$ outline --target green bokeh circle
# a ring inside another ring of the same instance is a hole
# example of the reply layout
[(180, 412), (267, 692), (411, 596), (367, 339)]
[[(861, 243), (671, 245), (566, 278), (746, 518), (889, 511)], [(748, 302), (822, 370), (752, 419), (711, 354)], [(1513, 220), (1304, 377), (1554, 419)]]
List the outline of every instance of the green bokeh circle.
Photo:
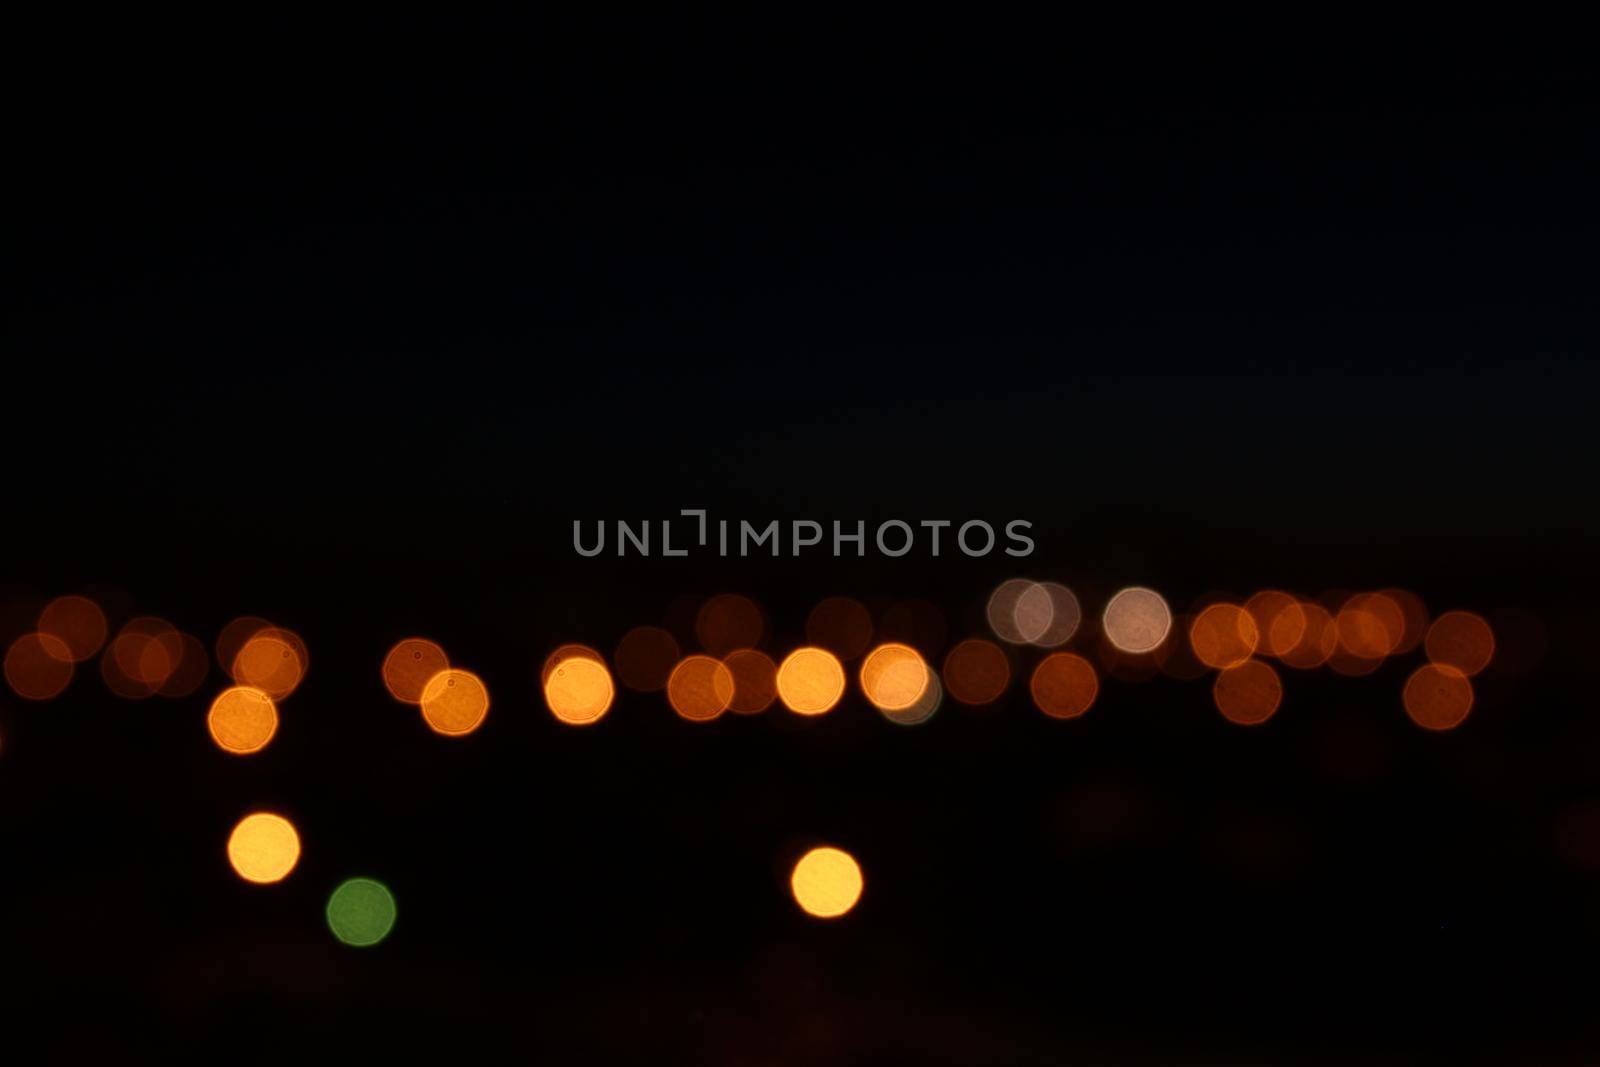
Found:
[(370, 878), (357, 877), (346, 880), (335, 889), (328, 900), (326, 914), (329, 928), (340, 941), (348, 945), (362, 947), (373, 945), (383, 940), (393, 928), (397, 912), (394, 896), (385, 885)]

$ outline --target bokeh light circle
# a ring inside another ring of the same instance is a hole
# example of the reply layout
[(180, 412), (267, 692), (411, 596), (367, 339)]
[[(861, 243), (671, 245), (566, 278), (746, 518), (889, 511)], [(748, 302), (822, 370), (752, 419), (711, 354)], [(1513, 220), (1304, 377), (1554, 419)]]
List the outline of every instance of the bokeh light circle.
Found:
[(235, 656), (232, 666), (232, 677), (238, 684), (260, 689), (276, 700), (285, 700), (302, 682), (308, 665), (304, 650), (304, 643), (296, 636), (281, 628), (269, 627), (254, 634), (244, 642)]
[(69, 684), (74, 674), (73, 652), (65, 642), (52, 634), (35, 632), (21, 635), (8, 647), (3, 660), (3, 672), (8, 685), (18, 696), (31, 701), (47, 701), (59, 695)]
[(1093, 705), (1099, 690), (1098, 677), (1092, 664), (1086, 659), (1074, 653), (1057, 652), (1045, 657), (1036, 667), (1030, 679), (1030, 691), (1037, 709), (1054, 718), (1067, 719), (1080, 716)]
[(1399, 605), (1384, 594), (1364, 593), (1350, 597), (1341, 606), (1334, 618), (1339, 648), (1351, 656), (1364, 660), (1380, 660), (1391, 654), (1399, 645), (1405, 635), (1405, 616)]
[(730, 593), (713, 596), (702, 605), (696, 617), (696, 635), (703, 651), (715, 657), (721, 657), (736, 649), (759, 646), (765, 630), (765, 622), (760, 607), (747, 597)]
[(615, 694), (614, 685), (609, 671), (602, 662), (587, 655), (571, 655), (550, 667), (543, 686), (547, 707), (557, 719), (570, 725), (589, 725), (599, 721), (610, 710)]
[(905, 708), (893, 709), (879, 709), (881, 715), (889, 721), (901, 726), (916, 726), (925, 723), (937, 712), (943, 701), (944, 691), (937, 674), (930, 669), (927, 673), (927, 678), (922, 694), (915, 703)]
[(1405, 684), (1403, 691), (1403, 704), (1410, 718), (1419, 726), (1434, 731), (1443, 731), (1455, 728), (1467, 717), (1474, 703), (1473, 687), (1468, 677), (1455, 667), (1441, 664), (1426, 664), (1414, 671)]
[(1226, 603), (1214, 603), (1203, 609), (1192, 621), (1189, 633), (1190, 644), (1196, 659), (1212, 669), (1224, 670), (1245, 662), (1254, 654), (1259, 643), (1259, 630), (1253, 615), (1240, 606)]
[(1276, 671), (1266, 662), (1256, 659), (1249, 659), (1221, 670), (1213, 685), (1213, 697), (1218, 710), (1231, 722), (1241, 725), (1259, 725), (1273, 716), (1279, 708), (1282, 697), (1282, 683)]
[(957, 643), (946, 656), (943, 667), (944, 687), (955, 700), (971, 706), (980, 706), (992, 703), (1002, 695), (1010, 681), (1011, 673), (1010, 663), (1004, 651), (992, 642), (979, 638), (970, 638)]
[(227, 853), (230, 864), (241, 878), (256, 884), (268, 884), (280, 881), (293, 871), (299, 860), (301, 852), (300, 838), (293, 824), (283, 816), (269, 812), (256, 812), (246, 816), (236, 824), (227, 841)]
[(753, 649), (739, 649), (728, 654), (723, 661), (734, 679), (734, 695), (729, 704), (729, 710), (742, 715), (757, 714), (767, 709), (777, 699), (777, 666), (771, 658), (763, 652)]
[(628, 631), (619, 642), (613, 658), (617, 679), (623, 686), (638, 692), (658, 692), (666, 687), (670, 676), (680, 657), (680, 646), (669, 630), (654, 626), (639, 626)]
[(805, 629), (807, 642), (811, 645), (826, 649), (845, 662), (861, 657), (871, 643), (874, 630), (871, 614), (865, 606), (852, 598), (837, 596), (824, 599), (813, 608), (807, 617)]
[(367, 877), (354, 877), (342, 882), (330, 895), (325, 911), (329, 929), (340, 942), (353, 947), (370, 947), (383, 941), (393, 929), (397, 915), (396, 902), (390, 890), (380, 882)]
[(1172, 625), (1172, 614), (1164, 598), (1152, 589), (1141, 587), (1128, 587), (1115, 594), (1106, 605), (1102, 615), (1102, 625), (1105, 636), (1115, 648), (1123, 652), (1136, 654), (1150, 652), (1159, 646), (1167, 637)]
[(210, 669), (208, 652), (203, 642), (193, 634), (178, 633), (179, 653), (176, 667), (156, 690), (158, 695), (169, 698), (179, 698), (187, 696), (198, 690), (205, 681)]
[(855, 907), (863, 892), (864, 880), (861, 868), (853, 856), (841, 849), (830, 846), (822, 846), (807, 851), (794, 866), (790, 879), (791, 891), (796, 902), (807, 914), (819, 918), (836, 918), (847, 913)]
[(917, 705), (927, 689), (930, 673), (921, 655), (907, 644), (885, 643), (874, 648), (863, 661), (859, 677), (862, 690), (869, 702), (882, 711), (901, 711)]
[[(1025, 644), (1044, 631), (1050, 622), (1047, 617), (1041, 620), (1034, 617), (1041, 608), (1049, 608), (1049, 595), (1038, 588), (1038, 583), (1023, 577), (1003, 581), (991, 594), (986, 606), (986, 615), (992, 632), (1000, 639), (1011, 644)], [(1026, 598), (1029, 602), (1029, 624), (1036, 628), (1032, 633), (1024, 629), (1023, 622), (1018, 616), (1018, 610)]]
[(1428, 629), (1424, 644), (1426, 654), (1432, 663), (1452, 667), (1468, 678), (1482, 671), (1492, 659), (1495, 647), (1494, 633), (1485, 619), (1474, 613), (1463, 611), (1448, 611), (1437, 617)]
[(1305, 600), (1300, 602), (1303, 625), (1300, 629), (1300, 638), (1279, 654), (1278, 658), (1286, 665), (1296, 669), (1307, 670), (1322, 666), (1333, 656), (1338, 644), (1337, 630), (1331, 612), (1313, 601)]
[(460, 736), (472, 733), (483, 724), (490, 706), (489, 694), (482, 680), (475, 673), (457, 668), (450, 668), (436, 674), (425, 685), (420, 703), (423, 717), (430, 729), (444, 736)]
[(66, 647), (72, 662), (81, 663), (91, 658), (103, 647), (108, 633), (106, 617), (100, 606), (88, 598), (76, 595), (68, 595), (54, 599), (41, 611), (36, 624), (36, 631), (53, 636)]
[(711, 656), (693, 653), (679, 662), (673, 669), (666, 685), (668, 701), (678, 716), (688, 721), (707, 722), (720, 717), (729, 707), (735, 695), (735, 679), (729, 668), (721, 661)]
[(776, 682), (779, 698), (790, 710), (803, 715), (819, 715), (831, 710), (844, 694), (846, 680), (844, 671), (839, 659), (827, 650), (807, 645), (791, 652), (779, 665)]
[(218, 747), (229, 753), (243, 755), (258, 752), (272, 740), (278, 728), (278, 714), (272, 698), (262, 690), (243, 686), (234, 686), (223, 690), (211, 703), (207, 716), (207, 729)]
[(1305, 612), (1299, 601), (1294, 596), (1280, 590), (1262, 590), (1252, 595), (1243, 605), (1255, 623), (1259, 639), (1257, 653), (1279, 658), (1298, 644), (1304, 635), (1307, 623)]
[(405, 704), (420, 705), (425, 687), (434, 676), (449, 668), (448, 656), (438, 643), (420, 637), (411, 637), (400, 640), (387, 652), (381, 668), (381, 676), (385, 687), (394, 699)]

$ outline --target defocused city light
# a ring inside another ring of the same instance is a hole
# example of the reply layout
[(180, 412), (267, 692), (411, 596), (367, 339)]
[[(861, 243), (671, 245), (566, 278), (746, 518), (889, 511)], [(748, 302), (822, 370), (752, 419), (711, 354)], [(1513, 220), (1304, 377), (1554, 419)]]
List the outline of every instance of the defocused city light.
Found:
[(295, 633), (279, 627), (268, 627), (258, 631), (247, 639), (235, 654), (231, 675), (238, 684), (260, 689), (277, 701), (282, 701), (292, 694), (303, 680), (309, 664), (304, 642)]
[(855, 907), (863, 891), (864, 881), (860, 866), (849, 853), (830, 845), (811, 849), (793, 867), (790, 882), (794, 899), (807, 914), (820, 918), (834, 918), (844, 915)]
[(1481, 616), (1465, 611), (1450, 611), (1438, 616), (1428, 630), (1424, 644), (1426, 654), (1431, 662), (1452, 667), (1465, 676), (1470, 677), (1482, 671), (1492, 659), (1495, 647), (1494, 635), (1489, 625)]
[(736, 594), (722, 594), (710, 598), (701, 606), (696, 619), (696, 635), (703, 651), (714, 657), (721, 657), (736, 649), (754, 647), (760, 644), (765, 632), (765, 621), (760, 608), (749, 598)]
[(1058, 652), (1046, 656), (1036, 667), (1030, 680), (1030, 691), (1037, 709), (1054, 718), (1067, 719), (1080, 716), (1093, 705), (1099, 690), (1098, 678), (1092, 663), (1077, 654)]
[(827, 650), (846, 663), (860, 657), (871, 644), (874, 630), (871, 615), (865, 606), (852, 598), (836, 596), (827, 598), (818, 603), (808, 615), (805, 630), (808, 643)]
[(168, 698), (179, 698), (188, 696), (198, 690), (208, 677), (210, 669), (208, 650), (203, 642), (193, 634), (179, 633), (179, 658), (176, 666), (157, 690), (158, 695)]
[(1326, 663), (1336, 650), (1338, 641), (1337, 632), (1331, 613), (1315, 601), (1303, 600), (1299, 603), (1304, 623), (1299, 640), (1278, 654), (1280, 660), (1286, 665), (1296, 669), (1307, 670), (1319, 667)]
[(849, 597), (830, 597), (818, 602), (805, 619), (805, 640), (819, 648), (825, 648), (845, 663), (857, 658), (872, 644), (872, 615), (862, 603)]
[(918, 726), (928, 721), (938, 710), (942, 704), (944, 691), (937, 674), (930, 669), (926, 674), (926, 683), (921, 694), (913, 704), (902, 708), (878, 708), (880, 714), (889, 721), (901, 726)]
[(1171, 628), (1172, 616), (1166, 601), (1155, 591), (1142, 587), (1128, 587), (1115, 594), (1105, 607), (1102, 618), (1102, 625), (1105, 636), (1119, 650), (1130, 653), (1146, 653), (1152, 651), (1165, 640)]
[(292, 871), (300, 859), (301, 843), (297, 831), (289, 820), (278, 814), (267, 812), (256, 812), (246, 816), (233, 828), (227, 843), (227, 853), (230, 864), (240, 877), (252, 883), (268, 884), (280, 881)]
[(597, 656), (586, 653), (572, 654), (553, 662), (548, 661), (543, 687), (547, 707), (557, 719), (570, 725), (590, 725), (600, 720), (610, 708), (615, 694), (614, 686), (609, 670)]
[(1240, 606), (1226, 603), (1215, 603), (1204, 608), (1194, 619), (1190, 626), (1189, 637), (1191, 648), (1198, 661), (1213, 669), (1222, 670), (1241, 664), (1253, 656), (1259, 643), (1259, 631), (1253, 615)]
[(680, 657), (681, 651), (678, 643), (669, 631), (655, 626), (639, 626), (628, 631), (618, 644), (613, 660), (618, 681), (627, 688), (639, 692), (658, 692), (667, 687), (669, 678)]
[(1452, 729), (1465, 720), (1474, 702), (1473, 686), (1467, 676), (1455, 667), (1441, 664), (1427, 664), (1414, 671), (1405, 684), (1402, 695), (1404, 707), (1413, 721), (1425, 728), (1437, 731)]
[(1306, 615), (1299, 601), (1288, 593), (1278, 590), (1263, 590), (1251, 596), (1245, 603), (1245, 610), (1250, 613), (1259, 636), (1258, 654), (1281, 657), (1298, 644), (1304, 635), (1307, 623)]
[(70, 682), (74, 673), (73, 660), (74, 652), (64, 641), (52, 634), (33, 632), (18, 637), (8, 648), (3, 661), (3, 670), (8, 686), (21, 698), (36, 701), (49, 700), (60, 694)]
[(777, 688), (779, 697), (790, 710), (803, 715), (818, 715), (831, 710), (843, 695), (846, 682), (844, 670), (838, 658), (824, 649), (808, 646), (794, 650), (780, 664), (777, 674)]
[(728, 653), (723, 662), (734, 679), (734, 694), (728, 709), (742, 715), (756, 714), (768, 709), (777, 697), (777, 664), (763, 652), (753, 649), (741, 649)]
[(371, 878), (357, 877), (348, 879), (339, 885), (330, 896), (325, 911), (329, 929), (340, 942), (353, 947), (369, 947), (383, 941), (393, 929), (398, 913), (393, 895), (385, 885)]
[(1222, 670), (1213, 684), (1213, 697), (1218, 710), (1231, 722), (1242, 725), (1256, 725), (1264, 722), (1275, 714), (1282, 700), (1282, 684), (1277, 672), (1268, 664), (1258, 659), (1249, 659)]
[(992, 642), (979, 638), (973, 638), (958, 642), (945, 657), (943, 669), (945, 688), (953, 699), (970, 706), (980, 706), (992, 703), (1003, 694), (1010, 681), (1011, 670), (1009, 661), (1004, 651)]
[(91, 659), (103, 646), (108, 634), (106, 617), (97, 603), (85, 597), (74, 595), (57, 597), (41, 611), (36, 624), (37, 631), (54, 637), (66, 647), (72, 662), (81, 663)]
[(698, 722), (708, 722), (721, 716), (729, 707), (735, 695), (735, 679), (728, 667), (720, 660), (704, 654), (693, 654), (680, 661), (672, 671), (667, 684), (668, 700), (675, 712), (683, 719)]
[(213, 701), (207, 713), (207, 728), (215, 743), (225, 751), (235, 754), (248, 754), (258, 752), (272, 740), (278, 728), (277, 710), (271, 696), (258, 689), (240, 686), (224, 689)]
[(472, 733), (483, 724), (491, 703), (486, 687), (477, 674), (457, 668), (450, 668), (436, 674), (425, 685), (420, 703), (423, 717), (427, 725), (437, 733), (447, 736), (460, 736)]
[(921, 656), (910, 646), (897, 643), (885, 643), (874, 648), (864, 660), (860, 670), (860, 683), (864, 694), (870, 703), (882, 711), (901, 711), (915, 706), (926, 691), (930, 673)]
[(397, 642), (386, 655), (381, 668), (381, 675), (386, 689), (398, 702), (420, 706), (425, 686), (432, 677), (449, 668), (449, 660), (443, 648), (433, 641), (419, 637), (410, 637)]

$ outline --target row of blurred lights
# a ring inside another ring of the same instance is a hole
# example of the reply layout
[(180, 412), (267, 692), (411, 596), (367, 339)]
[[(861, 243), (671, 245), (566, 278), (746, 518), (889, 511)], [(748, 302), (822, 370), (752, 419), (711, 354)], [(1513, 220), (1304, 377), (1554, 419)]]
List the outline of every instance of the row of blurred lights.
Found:
[[(1273, 717), (1282, 701), (1282, 682), (1270, 659), (1297, 671), (1325, 667), (1349, 677), (1370, 674), (1389, 658), (1423, 648), (1426, 658), (1402, 686), (1402, 705), (1413, 721), (1430, 730), (1449, 730), (1465, 720), (1475, 700), (1471, 681), (1495, 656), (1495, 633), (1480, 615), (1458, 610), (1431, 618), (1420, 597), (1399, 588), (1352, 594), (1330, 603), (1267, 589), (1241, 602), (1209, 602), (1187, 617), (1175, 616), (1164, 597), (1150, 588), (1128, 587), (1109, 598), (1099, 615), (1098, 640), (1086, 636), (1080, 599), (1062, 583), (1018, 579), (1003, 582), (986, 601), (989, 636), (969, 636), (948, 649), (937, 672), (917, 646), (935, 652), (944, 644), (943, 623), (931, 605), (899, 605), (900, 617), (875, 623), (866, 606), (848, 597), (827, 597), (806, 618), (806, 643), (777, 660), (759, 648), (768, 636), (764, 612), (746, 596), (724, 593), (701, 604), (692, 626), (701, 651), (687, 653), (665, 626), (639, 626), (624, 634), (610, 661), (590, 645), (564, 644), (545, 657), (540, 674), (545, 703), (557, 720), (577, 727), (598, 722), (612, 709), (618, 683), (637, 692), (663, 692), (677, 716), (694, 723), (763, 712), (777, 702), (803, 717), (828, 713), (843, 700), (852, 663), (861, 693), (884, 717), (903, 726), (926, 722), (948, 696), (971, 707), (993, 704), (1010, 688), (1017, 649), (1040, 649), (1026, 685), (1036, 708), (1055, 719), (1075, 719), (1095, 704), (1102, 673), (1132, 682), (1161, 674), (1188, 680), (1214, 673), (1212, 696), (1217, 709), (1232, 723), (1255, 726)], [(63, 596), (45, 606), (34, 630), (14, 640), (4, 655), (4, 675), (13, 692), (29, 700), (48, 700), (65, 690), (78, 666), (100, 654), (100, 672), (109, 690), (124, 698), (184, 697), (198, 690), (209, 673), (208, 650), (199, 639), (151, 616), (132, 619), (111, 636), (103, 610), (86, 596)], [(298, 689), (309, 667), (309, 653), (298, 633), (249, 615), (224, 626), (213, 647), (230, 682), (210, 702), (205, 723), (217, 747), (236, 756), (261, 752), (278, 730), (278, 706)], [(412, 636), (393, 645), (381, 665), (382, 682), (395, 700), (418, 707), (427, 726), (441, 736), (467, 736), (484, 725), (491, 701), (479, 675), (454, 665), (438, 642)], [(230, 865), (247, 883), (270, 884), (285, 879), (300, 860), (300, 834), (282, 814), (256, 811), (239, 821), (226, 843)], [(864, 884), (858, 863), (847, 852), (827, 845), (805, 854), (792, 869), (791, 890), (801, 909), (820, 918), (841, 915), (853, 908)], [(396, 910), (390, 889), (371, 878), (351, 878), (336, 887), (327, 904), (328, 928), (347, 945), (375, 945), (392, 929)]]
[[(1403, 687), (1401, 704), (1416, 724), (1431, 730), (1448, 730), (1463, 722), (1475, 701), (1471, 680), (1494, 656), (1495, 634), (1481, 615), (1455, 610), (1431, 619), (1420, 597), (1400, 589), (1346, 595), (1335, 608), (1275, 590), (1259, 592), (1242, 603), (1212, 602), (1186, 618), (1175, 618), (1164, 597), (1149, 588), (1129, 587), (1110, 597), (1100, 616), (1100, 640), (1081, 652), (1064, 650), (1082, 630), (1083, 615), (1077, 595), (1059, 583), (1015, 579), (998, 586), (986, 604), (991, 637), (973, 636), (950, 647), (938, 672), (911, 641), (893, 640), (873, 645), (873, 620), (865, 606), (847, 597), (828, 598), (809, 614), (806, 644), (777, 660), (759, 648), (766, 634), (764, 614), (750, 599), (731, 593), (709, 599), (697, 613), (695, 631), (701, 650), (686, 655), (670, 629), (640, 625), (623, 636), (610, 660), (590, 645), (564, 644), (545, 658), (540, 683), (549, 710), (563, 723), (588, 726), (604, 717), (615, 699), (616, 683), (639, 692), (663, 692), (678, 717), (704, 723), (728, 714), (756, 715), (776, 703), (807, 717), (832, 711), (846, 693), (851, 662), (863, 697), (887, 718), (904, 726), (926, 722), (948, 696), (970, 707), (998, 701), (1011, 685), (1016, 647), (1031, 646), (1046, 650), (1027, 680), (1035, 707), (1054, 718), (1075, 718), (1097, 700), (1102, 673), (1134, 681), (1160, 674), (1192, 680), (1213, 672), (1212, 697), (1219, 712), (1232, 723), (1255, 726), (1273, 717), (1281, 704), (1284, 685), (1271, 660), (1300, 671), (1324, 667), (1348, 677), (1370, 674), (1387, 660), (1423, 647), (1427, 661), (1412, 672)], [(426, 722), (441, 734), (464, 734), (479, 727), (488, 708), (488, 694), (478, 677), (452, 668), (442, 647), (421, 637), (397, 643), (384, 663), (384, 681), (396, 699), (421, 706)]]
[[(1001, 584), (987, 600), (986, 615), (992, 635), (964, 638), (946, 652), (940, 672), (930, 666), (922, 649), (943, 645), (939, 620), (918, 620), (913, 606), (890, 640), (875, 645), (873, 616), (861, 602), (840, 596), (822, 600), (806, 619), (806, 643), (777, 661), (764, 650), (766, 618), (754, 601), (734, 593), (711, 597), (698, 610), (693, 628), (701, 650), (685, 654), (671, 630), (640, 625), (624, 635), (610, 660), (587, 644), (561, 645), (544, 659), (539, 679), (547, 707), (562, 722), (580, 726), (600, 721), (612, 707), (617, 683), (636, 692), (663, 692), (682, 719), (705, 723), (728, 713), (754, 715), (779, 702), (801, 716), (830, 712), (845, 695), (851, 663), (865, 699), (895, 723), (925, 722), (948, 696), (967, 706), (991, 705), (1011, 686), (1018, 647), (1032, 646), (1046, 651), (1028, 676), (1028, 691), (1038, 709), (1057, 718), (1073, 718), (1093, 706), (1103, 674), (1134, 682), (1160, 673), (1190, 681), (1214, 672), (1213, 699), (1222, 716), (1241, 725), (1265, 722), (1283, 699), (1281, 678), (1269, 660), (1300, 671), (1323, 667), (1348, 677), (1370, 674), (1390, 658), (1422, 648), (1427, 656), (1402, 687), (1402, 705), (1416, 723), (1432, 730), (1454, 728), (1466, 718), (1475, 700), (1471, 681), (1495, 655), (1495, 633), (1481, 615), (1455, 610), (1431, 619), (1420, 597), (1401, 589), (1351, 594), (1334, 606), (1270, 589), (1240, 602), (1212, 601), (1186, 617), (1175, 617), (1163, 596), (1145, 587), (1129, 587), (1109, 598), (1101, 613), (1098, 640), (1084, 637), (1084, 616), (1077, 595), (1060, 583), (1014, 579)], [(64, 595), (43, 608), (34, 630), (14, 640), (4, 655), (4, 677), (15, 694), (30, 700), (49, 700), (65, 690), (78, 666), (100, 653), (100, 673), (111, 692), (129, 698), (189, 696), (203, 684), (210, 668), (202, 641), (153, 616), (131, 619), (109, 640), (105, 615), (91, 599)], [(216, 657), (233, 684), (215, 696), (206, 721), (218, 747), (240, 755), (261, 750), (277, 733), (278, 705), (299, 687), (311, 663), (305, 642), (297, 633), (252, 615), (230, 621), (215, 640)], [(481, 677), (454, 665), (438, 643), (415, 636), (396, 643), (382, 663), (382, 679), (394, 699), (420, 708), (426, 725), (443, 736), (469, 735), (484, 724), (491, 700)]]

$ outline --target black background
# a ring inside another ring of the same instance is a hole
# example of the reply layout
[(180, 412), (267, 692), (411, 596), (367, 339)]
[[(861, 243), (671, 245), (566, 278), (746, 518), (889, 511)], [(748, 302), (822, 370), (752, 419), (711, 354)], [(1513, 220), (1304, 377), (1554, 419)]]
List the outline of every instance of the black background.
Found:
[[(89, 589), (120, 617), (155, 613), (209, 639), (233, 615), (260, 613), (305, 635), (313, 669), (261, 757), (225, 758), (204, 734), (205, 689), (186, 701), (116, 702), (88, 670), (53, 704), (0, 703), (0, 955), (20, 1031), (40, 1027), (58, 1058), (211, 1043), (247, 1060), (330, 1048), (706, 1063), (1589, 1062), (1600, 920), (1589, 807), (1600, 795), (1591, 550), (1596, 137), (1588, 66), (1512, 50), (1397, 43), (1358, 54), (1287, 31), (1264, 46), (1003, 25), (874, 30), (683, 22), (259, 23), (20, 25), (7, 44), (2, 625), (8, 642), (51, 595)], [(1408, 660), (1358, 680), (1288, 672), (1284, 710), (1255, 731), (1221, 721), (1202, 682), (1108, 683), (1083, 720), (1047, 721), (1018, 693), (984, 712), (949, 705), (919, 730), (886, 724), (857, 697), (814, 722), (779, 711), (700, 727), (675, 720), (659, 697), (625, 696), (595, 729), (560, 727), (538, 700), (537, 666), (563, 640), (611, 648), (629, 626), (664, 621), (679, 597), (738, 590), (768, 610), (774, 653), (794, 644), (821, 595), (935, 601), (956, 636), (981, 630), (984, 597), (1017, 571), (1069, 582), (1093, 611), (1121, 584), (1153, 584), (1181, 608), (1206, 595), (1404, 585), (1442, 609), (1532, 613), (1549, 638), (1537, 670), (1491, 669), (1461, 730), (1426, 736), (1399, 709)], [(578, 559), (572, 520), (666, 518), (689, 506), (738, 520), (1031, 519), (1034, 558)], [(441, 740), (383, 692), (377, 666), (393, 640), (429, 635), (486, 679), (495, 702), (484, 730)], [(300, 868), (281, 887), (247, 887), (226, 868), (221, 844), (240, 813), (264, 805), (290, 813), (307, 844)], [(786, 894), (787, 865), (817, 840), (849, 847), (866, 868), (867, 896), (843, 921), (806, 921)], [(363, 953), (333, 942), (320, 911), (337, 881), (364, 872), (395, 888), (401, 920), (387, 943)]]

